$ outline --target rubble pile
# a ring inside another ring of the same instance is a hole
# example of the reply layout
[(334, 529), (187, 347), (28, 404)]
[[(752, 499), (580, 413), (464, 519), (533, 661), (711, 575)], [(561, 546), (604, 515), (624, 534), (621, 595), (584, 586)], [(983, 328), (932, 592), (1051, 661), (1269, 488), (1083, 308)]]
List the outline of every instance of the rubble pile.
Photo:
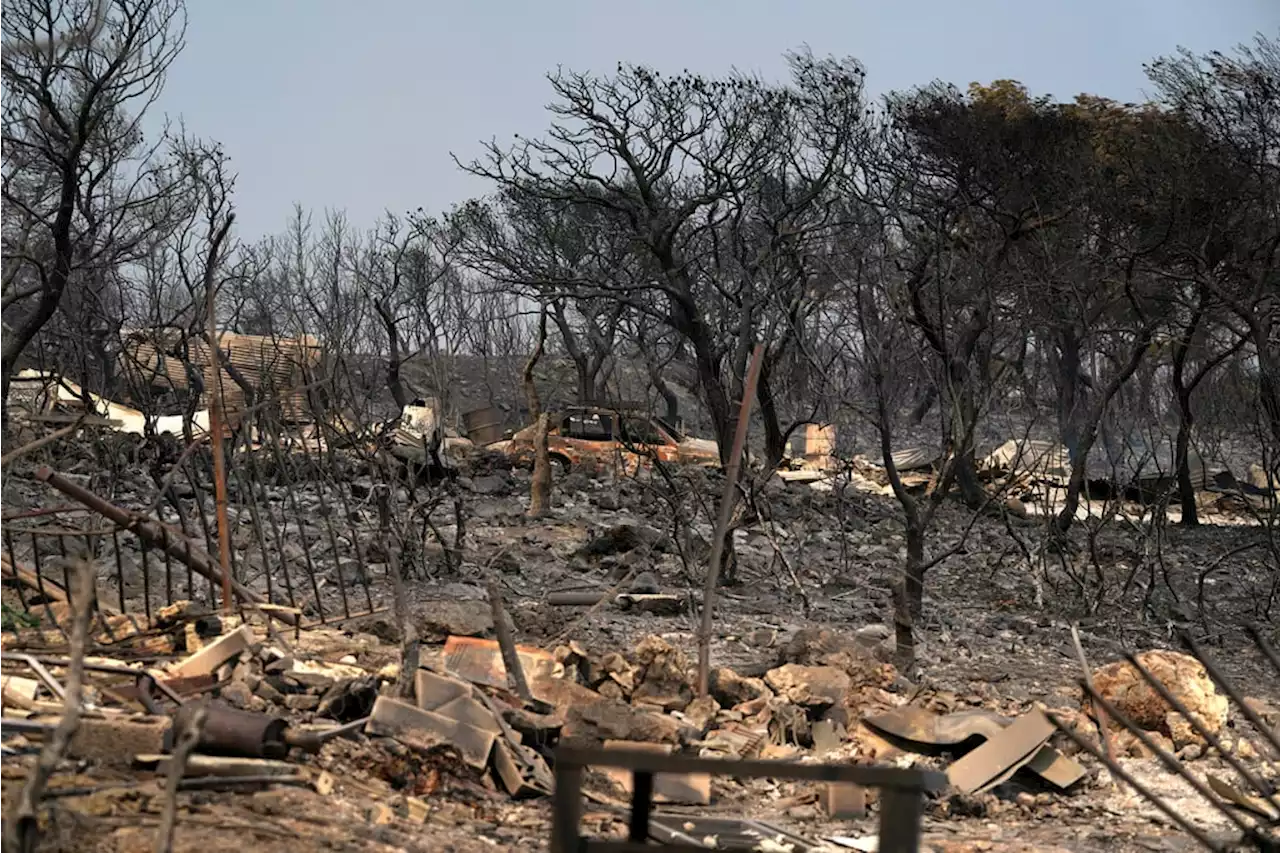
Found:
[[(238, 579), (294, 576), (297, 607), (274, 594), (228, 615), (199, 598), (216, 587), (199, 579), (192, 599), (145, 607), (139, 589), (165, 584), (158, 558), (138, 549), (101, 564), (78, 724), (43, 800), (46, 828), (76, 820), (112, 836), (119, 848), (149, 844), (172, 774), (179, 778), (178, 838), (197, 838), (203, 817), (267, 841), (301, 836), (335, 848), (355, 840), (368, 849), (512, 849), (546, 844), (557, 749), (634, 750), (709, 758), (927, 769), (944, 773), (949, 787), (925, 804), (925, 836), (933, 850), (961, 850), (977, 834), (986, 850), (1018, 849), (1012, 826), (1031, 834), (1036, 849), (1062, 849), (1062, 824), (1101, 835), (1122, 824), (1131, 836), (1169, 832), (1167, 821), (1121, 792), (1094, 753), (1114, 750), (1118, 763), (1188, 811), (1195, 801), (1158, 762), (1162, 749), (1240, 808), (1266, 809), (1232, 783), (1233, 761), (1274, 782), (1274, 765), (1198, 660), (1154, 647), (1136, 658), (1215, 736), (1211, 744), (1123, 660), (1091, 670), (1093, 689), (1145, 730), (1143, 739), (1103, 716), (1075, 682), (1083, 674), (1070, 655), (1031, 647), (1065, 632), (1061, 621), (1009, 616), (992, 599), (1017, 596), (1026, 576), (1001, 575), (972, 614), (960, 611), (931, 576), (921, 675), (896, 671), (892, 630), (880, 622), (904, 544), (900, 526), (866, 494), (768, 482), (733, 536), (744, 586), (724, 589), (706, 696), (699, 696), (691, 618), (701, 605), (689, 568), (705, 560), (711, 526), (698, 512), (666, 518), (650, 483), (573, 473), (556, 483), (556, 515), (535, 523), (523, 517), (529, 475), (493, 451), (472, 448), (449, 486), (467, 502), (464, 518), (442, 499), (413, 517), (413, 538), (397, 549), (378, 526), (376, 476), (356, 465), (295, 482), (287, 464), (270, 471), (279, 481), (233, 490), (230, 516)], [(8, 806), (66, 713), (73, 607), (58, 577), (70, 561), (50, 536), (4, 552), (6, 619), (3, 637), (4, 797)], [(719, 838), (775, 831), (793, 849), (875, 849), (872, 834), (883, 796), (875, 788), (737, 777), (659, 772), (652, 791), (661, 817)], [(142, 468), (109, 484), (89, 460), (68, 457), (62, 475), (134, 512), (151, 504), (173, 531), (180, 515)], [(583, 825), (597, 835), (624, 837), (633, 779), (625, 772), (601, 769), (585, 776)], [(369, 610), (343, 619), (335, 604), (373, 588), (412, 547), (417, 562), (402, 574), (410, 611), (406, 622), (393, 614), (386, 588), (369, 594)], [(957, 563), (1008, 548), (1005, 529), (977, 525)], [(178, 508), (213, 507), (198, 481), (174, 480)], [(1275, 727), (1277, 696), (1261, 683), (1247, 707)], [(30, 508), (48, 504), (46, 487), (21, 481), (5, 490)], [(498, 619), (482, 580), (514, 592)], [(711, 492), (721, 485), (715, 471), (677, 472)], [(279, 532), (254, 520), (264, 508), (282, 508)], [(787, 599), (787, 570), (812, 600)], [(759, 593), (772, 572), (784, 593)], [(133, 436), (116, 436), (120, 446), (153, 447)], [(466, 561), (448, 551), (466, 533)], [(803, 557), (782, 566), (784, 547)], [(507, 668), (512, 655), (527, 687)]]
[[(756, 671), (714, 668), (708, 697), (696, 696), (694, 669), (682, 648), (660, 635), (647, 635), (630, 649), (596, 652), (573, 640), (552, 649), (515, 647), (532, 695), (522, 699), (512, 690), (498, 641), (479, 636), (446, 635), (442, 644), (423, 647), (417, 671), (401, 673), (401, 649), (366, 633), (328, 628), (277, 631), (263, 619), (211, 614), (186, 601), (157, 614), (146, 626), (112, 617), (98, 617), (94, 627), (101, 644), (112, 638), (118, 659), (89, 656), (81, 724), (65, 753), (82, 771), (51, 788), (58, 808), (74, 808), (109, 789), (122, 772), (157, 801), (178, 759), (175, 750), (198, 707), (206, 717), (194, 751), (179, 767), (186, 788), (243, 797), (283, 786), (342, 803), (369, 826), (463, 822), (474, 818), (443, 803), (535, 802), (551, 793), (556, 746), (648, 749), (717, 758), (831, 762), (944, 770), (952, 786), (927, 812), (931, 821), (1007, 813), (1060, 814), (1064, 808), (1094, 808), (1080, 793), (1101, 790), (1106, 778), (1078, 763), (1081, 753), (1047, 720), (1045, 707), (911, 686), (876, 656), (877, 629), (845, 634), (829, 629), (798, 630)], [(737, 803), (754, 820), (761, 805), (792, 820), (860, 821), (876, 806), (876, 790), (665, 773), (654, 790), (655, 803), (691, 806)], [(59, 677), (70, 661), (21, 650), (52, 632), (6, 632), (3, 688), (6, 778), (47, 738), (63, 712)], [(1180, 743), (1176, 725), (1118, 664), (1107, 664), (1092, 674), (1099, 692), (1156, 734)], [(1154, 673), (1178, 673), (1181, 695), (1199, 700), (1206, 722), (1222, 729), (1227, 705), (1192, 657), (1157, 651), (1139, 657)], [(592, 777), (587, 796), (616, 813), (632, 790), (628, 774), (611, 771)], [(1050, 711), (1098, 743), (1088, 702)], [(436, 625), (467, 624), (468, 607), (436, 617)], [(494, 626), (470, 612), (474, 634), (488, 634)], [(1184, 760), (1210, 760), (1211, 750), (1183, 750)], [(1258, 758), (1240, 737), (1236, 756)], [(86, 790), (57, 793), (72, 780)], [(526, 815), (526, 831), (546, 829)]]

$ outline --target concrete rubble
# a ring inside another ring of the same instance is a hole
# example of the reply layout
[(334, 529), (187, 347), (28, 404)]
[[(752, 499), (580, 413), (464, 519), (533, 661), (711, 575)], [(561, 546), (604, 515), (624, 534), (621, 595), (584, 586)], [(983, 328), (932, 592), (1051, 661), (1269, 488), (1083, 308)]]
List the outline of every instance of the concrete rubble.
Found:
[[(436, 575), (411, 591), (412, 611), (402, 620), (383, 598), (368, 612), (318, 625), (323, 608), (368, 586), (374, 569), (410, 557), (386, 544), (372, 508), (382, 488), (369, 470), (338, 462), (342, 492), (329, 481), (264, 485), (263, 504), (289, 507), (279, 547), (260, 548), (251, 503), (232, 505), (239, 577), (288, 567), (304, 597), (297, 606), (264, 594), (227, 614), (206, 595), (145, 608), (104, 580), (90, 630), (82, 719), (48, 795), (58, 808), (113, 815), (158, 811), (171, 771), (182, 769), (183, 821), (210, 807), (241, 816), (262, 809), (340, 823), (369, 845), (412, 850), (410, 838), (479, 833), (487, 843), (521, 848), (545, 843), (558, 746), (646, 750), (665, 755), (925, 769), (945, 773), (951, 787), (926, 801), (925, 834), (929, 850), (1022, 849), (999, 840), (1006, 822), (1044, 832), (1066, 818), (1101, 826), (1124, 811), (1108, 772), (1054, 722), (1101, 749), (1097, 711), (1074, 683), (1079, 672), (1036, 669), (1037, 692), (1001, 688), (1027, 626), (993, 610), (988, 637), (957, 640), (946, 614), (928, 651), (943, 667), (966, 657), (987, 675), (940, 685), (893, 667), (894, 634), (866, 603), (835, 611), (830, 602), (853, 599), (831, 576), (806, 575), (828, 600), (803, 618), (781, 618), (777, 604), (750, 610), (753, 589), (725, 588), (729, 604), (741, 610), (717, 635), (707, 697), (698, 695), (690, 617), (701, 604), (685, 572), (705, 555), (711, 529), (700, 519), (667, 526), (652, 510), (652, 486), (576, 472), (556, 484), (557, 517), (536, 526), (521, 520), (528, 476), (492, 453), (446, 435), (428, 405), (409, 407), (394, 425), (396, 447), (454, 448), (461, 462), (447, 487), (473, 501), (464, 526), (444, 509), (424, 517), (415, 558)], [(817, 566), (846, 551), (862, 567), (897, 566), (903, 541), (867, 509), (879, 488), (875, 466), (836, 461), (832, 429), (811, 429), (781, 478), (761, 487), (760, 515), (735, 531), (736, 558), (761, 577), (781, 546), (802, 541)], [(70, 559), (34, 544), (27, 552), (5, 551), (4, 578), (30, 613), (7, 613), (2, 642), (6, 800), (62, 718), (72, 612), (62, 570)], [(694, 827), (723, 834), (783, 831), (794, 849), (874, 849), (880, 792), (852, 785), (659, 772), (654, 780), (654, 802)], [(1266, 754), (1195, 658), (1154, 648), (1137, 657), (1218, 735), (1230, 756), (1211, 746), (1121, 661), (1093, 669), (1094, 687), (1229, 802), (1266, 811), (1233, 781), (1227, 757), (1264, 772)], [(603, 835), (622, 835), (633, 781), (625, 771), (588, 773), (586, 823)], [(130, 507), (123, 526), (213, 571), (217, 564), (194, 533), (182, 540), (179, 514), (147, 516)], [(1123, 766), (1140, 775), (1160, 770), (1151, 747), (1113, 723), (1108, 733)], [(121, 477), (108, 492), (120, 507), (143, 506), (164, 494), (142, 477)], [(463, 527), (485, 560), (459, 568), (447, 561)], [(180, 760), (177, 747), (197, 707), (209, 714), (192, 754)], [(500, 627), (517, 638), (509, 647), (530, 688), (523, 699), (504, 655)], [(496, 615), (480, 578), (508, 589), (509, 611)], [(67, 482), (108, 491), (80, 463), (68, 464)], [(924, 485), (931, 460), (908, 453), (902, 461)], [(1248, 707), (1276, 725), (1275, 699), (1262, 697)], [(719, 488), (717, 472), (681, 472), (699, 487)], [(964, 847), (975, 825), (986, 835), (985, 847)], [(844, 477), (838, 492), (805, 487)], [(854, 509), (847, 519), (829, 508), (837, 498)], [(853, 588), (862, 600), (884, 595), (881, 588)], [(991, 467), (1010, 471), (1009, 447)]]
[[(203, 705), (213, 718), (183, 772), (195, 788), (249, 793), (281, 786), (302, 787), (321, 797), (359, 800), (369, 825), (430, 821), (443, 782), (405, 784), (402, 765), (485, 796), (536, 800), (550, 794), (556, 745), (644, 749), (730, 759), (762, 758), (946, 769), (955, 789), (938, 802), (943, 814), (977, 797), (987, 815), (1012, 806), (1042, 808), (1103, 784), (1066, 754), (1074, 751), (1035, 705), (1014, 719), (966, 707), (963, 697), (936, 695), (920, 705), (898, 690), (899, 676), (854, 637), (825, 629), (798, 632), (757, 676), (720, 666), (713, 673), (710, 698), (696, 698), (691, 665), (681, 650), (659, 636), (649, 635), (630, 650), (595, 652), (572, 640), (553, 649), (519, 648), (533, 696), (522, 702), (509, 688), (496, 641), (456, 635), (423, 650), (420, 666), (408, 679), (400, 670), (398, 648), (362, 634), (326, 628), (280, 633), (260, 618), (217, 617), (179, 606), (154, 621), (176, 655), (134, 661), (89, 658), (84, 718), (66, 753), (91, 777), (92, 767), (119, 768), (140, 788), (163, 785), (183, 714)], [(28, 753), (57, 724), (61, 708), (48, 667), (33, 669), (17, 632), (3, 635), (5, 755)], [(862, 820), (877, 803), (876, 790), (833, 784), (790, 787), (788, 814), (834, 821)], [(1156, 672), (1180, 673), (1179, 689), (1200, 701), (1219, 728), (1226, 704), (1202, 675), (1187, 656), (1153, 652), (1141, 657)], [(1153, 730), (1170, 737), (1168, 715), (1151, 709), (1118, 664), (1095, 672), (1097, 688)], [(709, 807), (724, 793), (720, 778), (658, 774), (654, 802)], [(612, 770), (597, 777), (594, 789), (601, 803), (623, 803), (632, 791), (629, 774)], [(1032, 776), (1040, 776), (1050, 793), (1025, 794)], [(1089, 726), (1087, 703), (1077, 707), (1075, 722)], [(357, 764), (384, 784), (350, 775)]]

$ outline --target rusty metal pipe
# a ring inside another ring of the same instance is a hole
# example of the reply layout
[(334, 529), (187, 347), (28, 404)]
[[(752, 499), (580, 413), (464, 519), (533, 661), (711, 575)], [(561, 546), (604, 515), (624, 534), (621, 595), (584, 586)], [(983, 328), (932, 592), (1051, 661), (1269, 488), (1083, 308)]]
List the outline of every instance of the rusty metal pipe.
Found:
[[(36, 478), (152, 544), (213, 583), (221, 585), (229, 580), (234, 594), (242, 600), (254, 604), (267, 603), (262, 595), (235, 581), (222, 571), (209, 555), (185, 537), (178, 535), (158, 522), (113, 504), (48, 467), (44, 465), (36, 474)], [(298, 615), (282, 611), (273, 613), (275, 617), (291, 625), (298, 624)]]
[[(289, 750), (284, 736), (289, 723), (283, 718), (241, 710), (217, 701), (202, 705), (207, 715), (197, 747), (198, 751), (205, 754), (260, 758), (283, 758)], [(188, 703), (176, 711), (173, 718), (174, 729), (179, 732), (202, 707), (196, 703)]]

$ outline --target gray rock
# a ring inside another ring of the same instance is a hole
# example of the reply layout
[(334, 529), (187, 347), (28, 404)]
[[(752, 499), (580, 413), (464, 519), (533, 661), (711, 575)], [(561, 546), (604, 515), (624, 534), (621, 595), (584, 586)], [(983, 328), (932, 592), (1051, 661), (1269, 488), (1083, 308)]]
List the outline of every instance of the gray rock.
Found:
[(513, 483), (508, 476), (499, 473), (472, 478), (472, 489), (476, 494), (485, 495), (505, 495), (512, 491)]
[(426, 642), (441, 642), (449, 635), (478, 637), (489, 636), (494, 628), (491, 609), (487, 601), (481, 600), (462, 601), (442, 599), (422, 603), (416, 615), (417, 629), (422, 640)]

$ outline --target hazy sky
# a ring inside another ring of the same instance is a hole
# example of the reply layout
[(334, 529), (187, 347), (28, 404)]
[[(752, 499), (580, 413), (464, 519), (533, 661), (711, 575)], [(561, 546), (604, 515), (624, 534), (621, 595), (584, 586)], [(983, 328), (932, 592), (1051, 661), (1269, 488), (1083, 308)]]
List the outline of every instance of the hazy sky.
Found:
[(1124, 101), (1139, 100), (1145, 88), (1141, 63), (1183, 45), (1197, 51), (1230, 48), (1259, 32), (1280, 31), (1280, 0), (710, 0), (594, 0), (453, 0), (191, 0), (187, 47), (174, 66), (158, 111), (184, 119), (190, 132), (222, 142), (238, 173), (237, 202), (240, 235), (249, 239), (283, 229), (295, 201), (316, 212), (345, 208), (354, 225), (367, 226), (385, 209), (401, 212), (420, 206), (434, 212), (487, 190), (485, 184), (458, 171), (448, 154), (470, 159), (480, 140), (545, 129), (550, 89), (543, 75), (557, 66), (608, 73), (620, 61), (645, 63), (663, 71), (722, 74), (735, 67), (775, 79), (786, 73), (782, 52), (806, 44), (816, 53), (856, 57), (865, 65), (872, 94), (942, 79), (960, 85), (1006, 77), (1020, 80), (1035, 93), (1068, 97), (1085, 90)]

